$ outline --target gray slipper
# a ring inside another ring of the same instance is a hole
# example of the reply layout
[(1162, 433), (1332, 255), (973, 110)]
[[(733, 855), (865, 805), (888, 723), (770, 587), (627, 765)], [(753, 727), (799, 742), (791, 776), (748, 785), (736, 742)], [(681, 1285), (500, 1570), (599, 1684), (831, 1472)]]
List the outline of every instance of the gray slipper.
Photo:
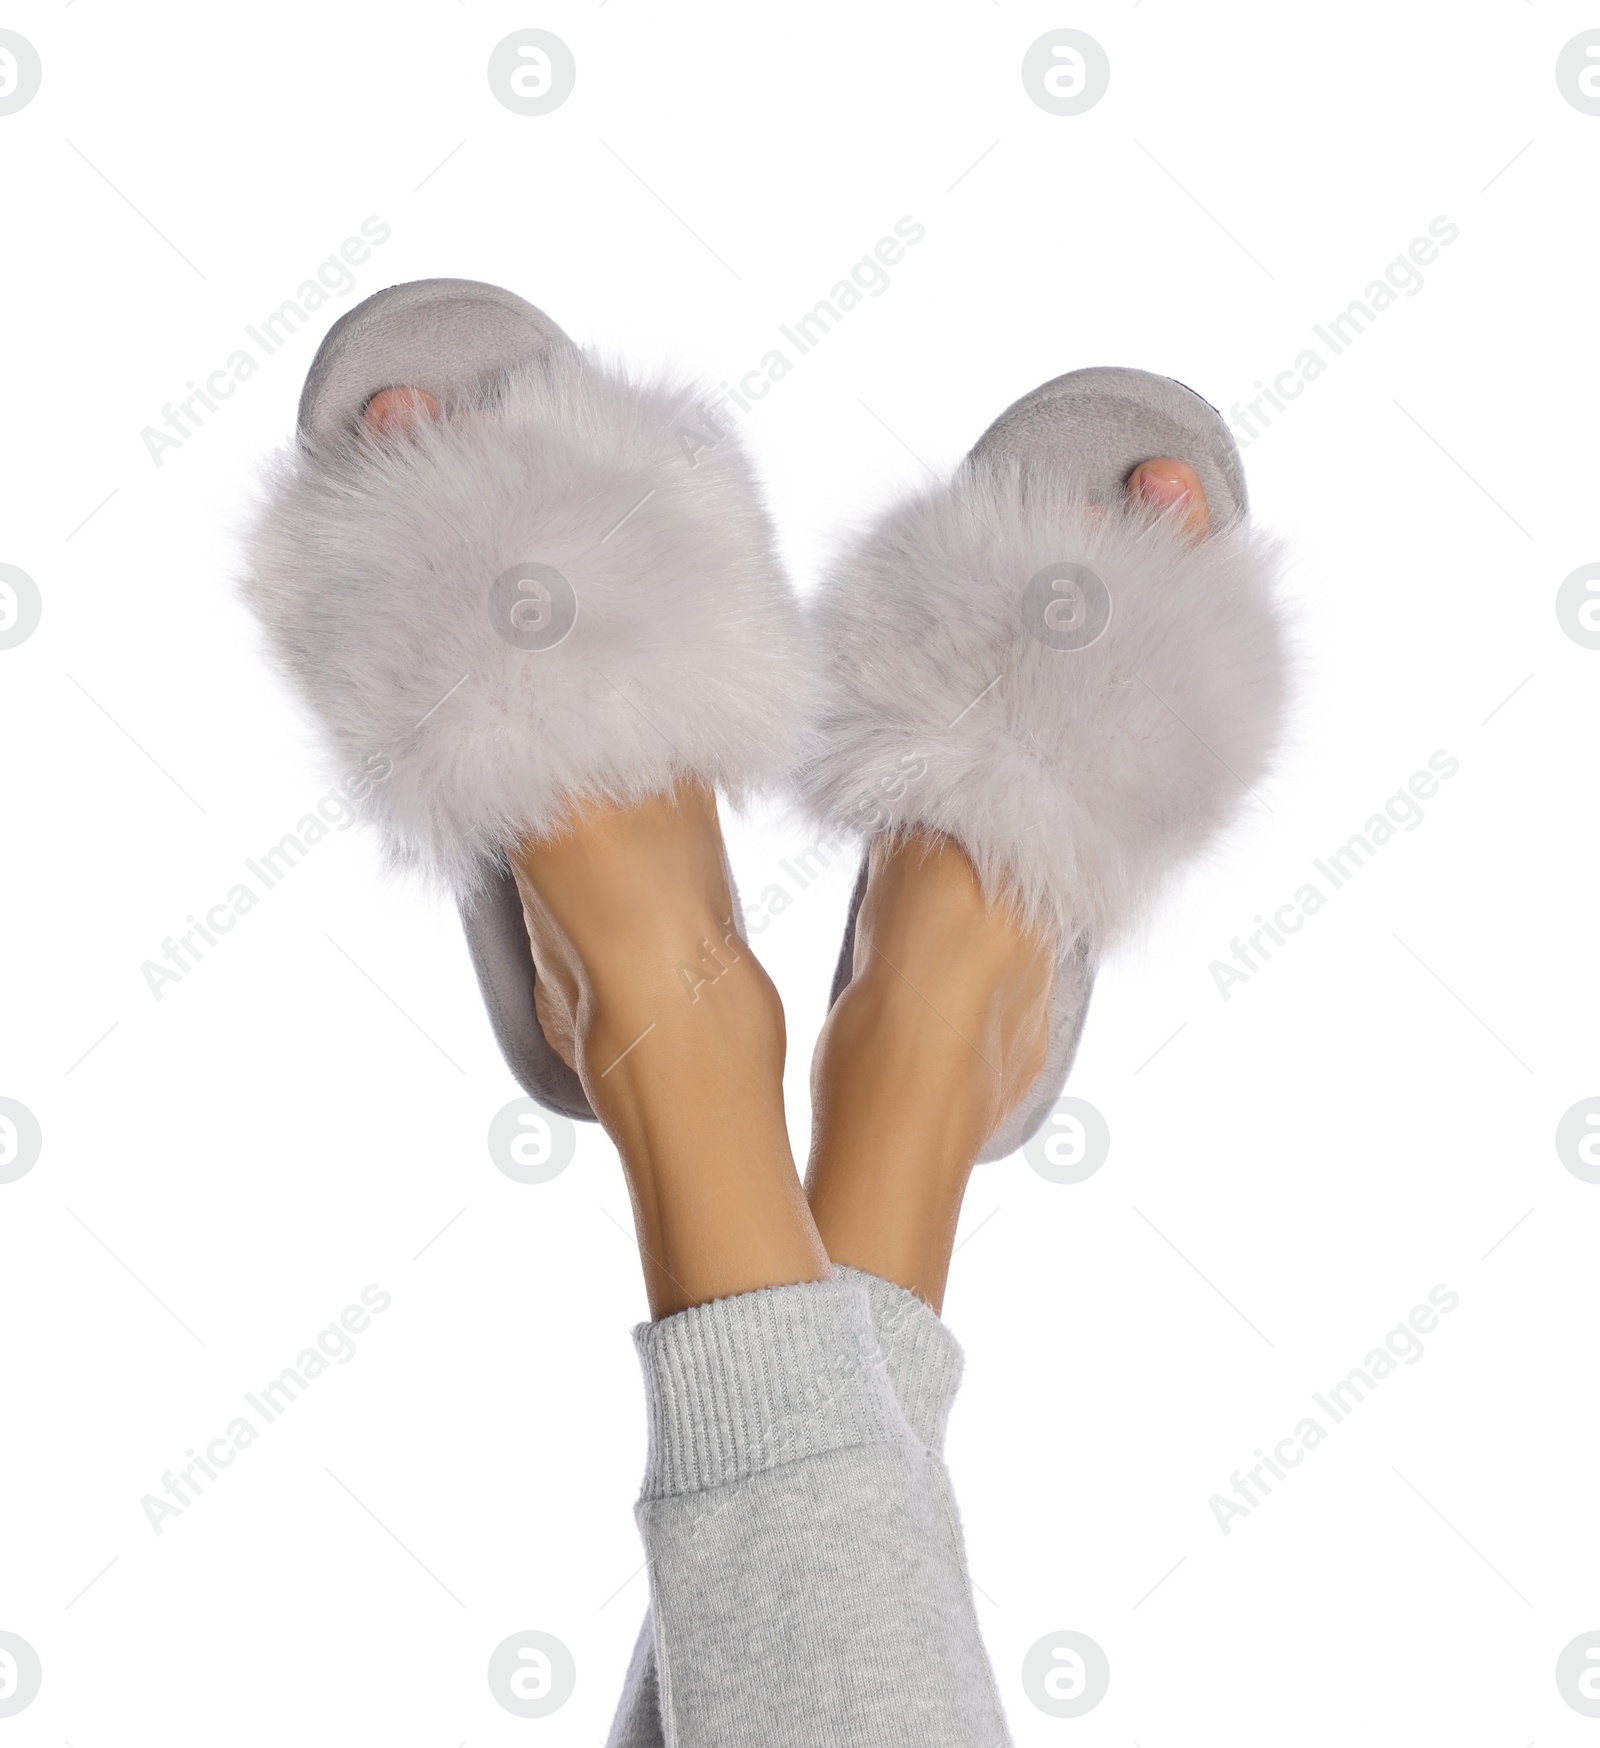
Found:
[[(277, 459), (249, 539), (244, 594), (263, 622), (272, 651), (317, 716), (352, 799), (382, 833), (392, 861), (427, 873), (456, 898), (494, 1030), (513, 1074), (535, 1100), (575, 1118), (593, 1115), (583, 1085), (546, 1042), (534, 1009), (535, 974), (506, 846), (558, 830), (574, 800), (631, 804), (695, 779), (738, 798), (784, 766), (802, 704), (801, 638), (795, 601), (775, 557), (772, 532), (746, 458), (712, 400), (678, 383), (637, 381), (583, 352), (537, 308), (499, 287), (433, 279), (383, 290), (346, 314), (327, 334), (304, 384), (297, 442)], [(443, 413), (398, 436), (368, 431), (360, 416), (375, 393), (399, 385), (430, 391)]]
[[(993, 422), (949, 482), (900, 503), (851, 544), (834, 566), (810, 610), (823, 694), (797, 782), (811, 813), (829, 829), (872, 837), (924, 829), (952, 836), (970, 855), (986, 888), (1059, 944), (1046, 1068), (983, 1152), (987, 1160), (1015, 1151), (1048, 1118), (1073, 1062), (1101, 950), (1137, 925), (1163, 881), (1222, 828), (1264, 769), (1276, 742), (1285, 694), (1284, 638), (1274, 599), (1278, 546), (1251, 527), (1240, 457), (1222, 417), (1176, 381), (1132, 370), (1100, 367), (1064, 375), (1026, 395)], [(1185, 534), (1177, 517), (1127, 502), (1126, 483), (1137, 464), (1162, 456), (1189, 462), (1207, 494), (1212, 531), (1199, 541)], [(834, 981), (835, 1000), (854, 976), (855, 924), (868, 873), (863, 861)]]

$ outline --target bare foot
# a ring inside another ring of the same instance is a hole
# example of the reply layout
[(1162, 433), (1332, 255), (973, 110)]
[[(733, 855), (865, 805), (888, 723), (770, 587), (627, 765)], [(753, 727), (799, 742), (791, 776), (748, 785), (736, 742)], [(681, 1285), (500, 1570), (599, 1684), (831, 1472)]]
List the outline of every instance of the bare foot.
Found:
[(949, 838), (917, 832), (892, 843), (881, 838), (872, 846), (868, 887), (857, 920), (853, 979), (831, 1011), (818, 1043), (812, 1075), (814, 1129), (806, 1192), (830, 1257), (896, 1281), (937, 1307), (941, 1305), (955, 1229), (968, 1177), (982, 1146), (1031, 1085), (1044, 1065), (1056, 955), (1053, 943), (1027, 932), (1006, 905), (989, 902), (963, 849)]
[[(989, 901), (965, 852), (952, 839), (918, 832), (897, 841), (880, 840), (872, 846), (868, 887), (857, 921), (853, 980), (835, 1011), (843, 1009), (841, 1031), (863, 1030), (852, 1009), (862, 1013), (876, 1056), (888, 1048), (919, 1063), (919, 1074), (939, 1075), (945, 1119), (958, 1105), (969, 1117), (950, 1141), (984, 1140), (1009, 1114), (1043, 1067), (1055, 956), (1050, 944), (1025, 930), (1006, 905)], [(881, 1022), (893, 1014), (899, 1023), (887, 1031)]]
[(786, 1032), (777, 991), (734, 926), (728, 874), (714, 796), (703, 785), (691, 784), (632, 808), (576, 807), (564, 832), (511, 850), (540, 988), (540, 1019), (547, 1036), (577, 1070), (598, 1118), (619, 1148), (630, 1189), (652, 1311), (658, 1317), (698, 1303), (770, 1285), (828, 1278), (831, 1270), (802, 1195), (788, 1141), (782, 1090)]
[[(853, 979), (828, 1017), (813, 1062), (814, 1131), (806, 1188), (817, 1225), (831, 1258), (895, 1280), (938, 1308), (942, 1300), (962, 1197), (978, 1152), (1030, 1089), (1046, 1061), (1057, 944), (1027, 933), (1004, 903), (985, 896), (965, 852), (953, 841), (917, 831), (892, 844), (881, 839), (872, 846), (868, 884), (857, 922)], [(1209, 531), (1209, 511), (1198, 475), (1183, 461), (1159, 457), (1135, 468), (1126, 486), (1131, 500), (1179, 513), (1184, 529), (1197, 540)]]

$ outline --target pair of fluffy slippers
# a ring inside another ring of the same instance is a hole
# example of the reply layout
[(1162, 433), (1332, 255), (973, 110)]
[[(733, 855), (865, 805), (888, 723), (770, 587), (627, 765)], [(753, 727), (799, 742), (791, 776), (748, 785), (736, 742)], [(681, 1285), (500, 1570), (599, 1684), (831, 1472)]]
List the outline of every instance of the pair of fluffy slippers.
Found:
[[(1038, 388), (999, 417), (947, 483), (907, 498), (846, 546), (804, 614), (782, 572), (755, 478), (726, 416), (691, 389), (633, 381), (581, 351), (541, 312), (508, 292), (467, 281), (425, 281), (384, 290), (347, 314), (327, 336), (305, 384), (296, 445), (280, 459), (250, 539), (246, 592), (281, 663), (299, 686), (397, 862), (421, 869), (456, 896), (498, 1040), (530, 1096), (573, 1117), (592, 1115), (581, 1084), (545, 1041), (534, 1012), (534, 972), (504, 845), (557, 828), (573, 797), (629, 804), (695, 777), (735, 798), (786, 783), (824, 829), (865, 839), (921, 826), (959, 840), (987, 888), (1060, 943), (1047, 1067), (984, 1155), (1008, 1154), (1045, 1121), (1070, 1070), (1099, 952), (1140, 918), (1166, 877), (1224, 826), (1265, 767), (1281, 720), (1285, 669), (1273, 543), (1251, 528), (1238, 453), (1219, 415), (1179, 383), (1127, 369), (1081, 370)], [(1158, 455), (1184, 458), (1201, 477), (1213, 525), (1204, 539), (1126, 500), (1130, 470)], [(444, 413), (395, 438), (365, 430), (360, 414), (375, 393), (398, 384), (428, 389)], [(833, 995), (852, 975), (853, 904)]]

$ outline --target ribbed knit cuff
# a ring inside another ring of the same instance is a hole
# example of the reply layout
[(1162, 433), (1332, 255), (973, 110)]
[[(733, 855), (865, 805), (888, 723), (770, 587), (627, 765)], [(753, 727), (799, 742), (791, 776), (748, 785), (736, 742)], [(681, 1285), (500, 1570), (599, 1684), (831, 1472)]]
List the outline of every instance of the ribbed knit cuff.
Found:
[(964, 1353), (946, 1325), (927, 1303), (904, 1288), (877, 1275), (835, 1263), (835, 1274), (842, 1280), (861, 1284), (867, 1291), (874, 1327), (896, 1398), (914, 1435), (936, 1455), (942, 1453), (949, 1414), (964, 1370)]
[(700, 1305), (633, 1330), (644, 1376), (650, 1442), (641, 1498), (658, 1499), (733, 1482), (799, 1459), (837, 1449), (906, 1439), (907, 1423), (896, 1402), (873, 1328), (867, 1292), (859, 1281), (838, 1280), (773, 1287)]

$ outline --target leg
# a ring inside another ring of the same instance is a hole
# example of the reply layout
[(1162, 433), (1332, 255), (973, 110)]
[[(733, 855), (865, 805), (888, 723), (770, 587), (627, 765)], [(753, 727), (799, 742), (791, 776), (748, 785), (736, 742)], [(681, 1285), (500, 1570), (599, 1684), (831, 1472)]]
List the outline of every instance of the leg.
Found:
[[(547, 1006), (541, 1023), (575, 1068), (625, 1162), (655, 1322), (636, 1330), (650, 1418), (650, 1459), (638, 1515), (651, 1567), (652, 1640), (638, 1651), (613, 1742), (780, 1748), (987, 1748), (1005, 1740), (1003, 1717), (977, 1631), (939, 1471), (898, 1406), (874, 1333), (868, 1290), (859, 1279), (835, 1280), (800, 1191), (782, 1122), (783, 1020), (770, 985), (733, 927), (712, 797), (688, 788), (628, 810), (580, 810), (560, 837), (520, 847), (513, 857)], [(929, 1397), (952, 1366), (932, 1342), (916, 1396)]]
[[(958, 845), (925, 836), (876, 849), (857, 934), (856, 977), (824, 1027), (813, 1071), (816, 1123), (808, 1186), (812, 1211), (840, 1276), (865, 1285), (891, 1386), (914, 1435), (928, 1451), (933, 1484), (945, 1496), (945, 1539), (970, 1607), (959, 1521), (941, 1458), (945, 1426), (962, 1370), (961, 1351), (929, 1307), (941, 1304), (962, 1196), (978, 1151), (1039, 1071), (1054, 955), (984, 898)], [(659, 1748), (663, 1741), (652, 1622), (646, 1618), (610, 1739), (610, 1748)], [(1197, 538), (1206, 532), (1209, 516), (1198, 478), (1182, 461), (1154, 461), (1134, 471), (1128, 491), (1157, 506), (1184, 504), (1186, 527)]]
[(597, 1114), (618, 1147), (632, 1199), (651, 1309), (656, 1317), (765, 1286), (828, 1279), (829, 1265), (801, 1193), (788, 1141), (782, 1099), (784, 1025), (776, 990), (732, 924), (732, 904), (714, 798), (693, 784), (630, 809), (578, 810), (562, 836), (519, 847), (512, 855), (538, 970), (546, 1033), (577, 1070)]
[(985, 1141), (1035, 1078), (1044, 1062), (1054, 950), (1026, 933), (1003, 907), (989, 905), (964, 853), (950, 840), (919, 834), (873, 845), (867, 890), (857, 921), (854, 975), (820, 1034), (813, 1075), (814, 1128), (807, 1192), (822, 1239), (833, 1259), (895, 1282), (939, 1308), (967, 1178)]
[[(815, 1455), (797, 1507), (793, 1468), (745, 1473), (746, 1497), (731, 1514), (712, 1503), (725, 1487), (645, 1501), (640, 1513), (654, 1562), (654, 1617), (640, 1637), (611, 1737), (612, 1748), (657, 1748), (674, 1707), (686, 1706), (705, 1727), (722, 1699), (695, 1667), (673, 1692), (671, 1643), (687, 1622), (692, 1645), (737, 1639), (765, 1617), (766, 1586), (786, 1581), (783, 1552), (797, 1525), (837, 1546), (808, 1562), (798, 1594), (812, 1623), (825, 1613), (835, 1636), (806, 1647), (804, 1680), (846, 1682), (824, 1693), (827, 1716), (850, 1718), (874, 1748), (901, 1742), (999, 1744), (1009, 1740), (972, 1602), (956, 1509), (939, 1453), (960, 1369), (959, 1348), (914, 1290), (936, 1301), (941, 1294), (961, 1195), (978, 1148), (1038, 1070), (1053, 958), (984, 901), (957, 847), (932, 841), (882, 856), (858, 928), (858, 951), (889, 968), (839, 1005), (818, 1055), (817, 1089), (827, 1137), (814, 1155), (811, 1194), (837, 1260), (858, 1265), (841, 1272), (871, 1306), (864, 1341), (881, 1340), (886, 1377), (871, 1380), (899, 1409), (915, 1448), (895, 1456), (878, 1441)], [(836, 1414), (861, 1416), (859, 1360), (837, 1330), (830, 1349), (809, 1325), (787, 1336), (778, 1365), (803, 1357), (812, 1412), (797, 1423), (770, 1405), (743, 1404), (738, 1421), (760, 1428), (753, 1460), (811, 1436), (839, 1437)], [(849, 1671), (871, 1642), (907, 1674), (887, 1691), (849, 1687)], [(683, 1377), (687, 1360), (664, 1341), (655, 1388)], [(862, 1616), (890, 1573), (899, 1599), (890, 1615)], [(745, 1655), (769, 1668), (782, 1651), (751, 1639)], [(821, 1479), (836, 1516), (813, 1515)], [(754, 1543), (724, 1541), (754, 1521), (762, 1526)], [(697, 1354), (725, 1350), (727, 1336), (695, 1343)], [(693, 1575), (688, 1590), (672, 1582), (684, 1570)], [(949, 1662), (928, 1666), (930, 1647)], [(657, 1409), (665, 1432), (674, 1416)]]

